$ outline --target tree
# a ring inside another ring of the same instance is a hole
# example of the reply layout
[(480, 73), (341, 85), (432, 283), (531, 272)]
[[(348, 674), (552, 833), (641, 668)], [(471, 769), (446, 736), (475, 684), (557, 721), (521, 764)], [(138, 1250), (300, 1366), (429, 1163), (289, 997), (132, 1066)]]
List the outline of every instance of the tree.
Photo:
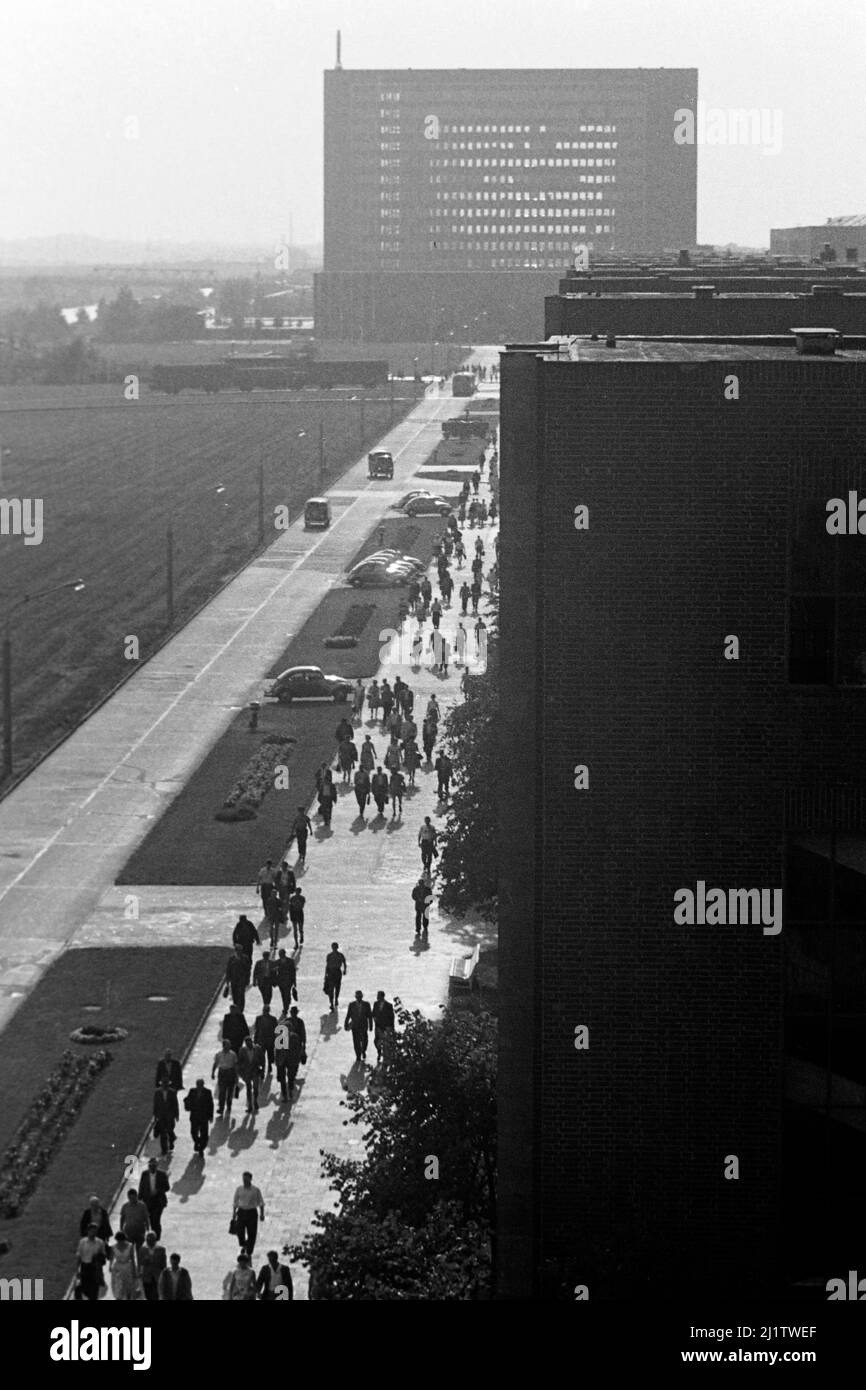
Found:
[(134, 342), (138, 340), (142, 319), (141, 307), (128, 287), (121, 287), (114, 301), (101, 301), (97, 320), (99, 336), (110, 342)]
[(395, 1011), (400, 1027), (367, 1093), (352, 1093), (343, 1103), (351, 1112), (350, 1123), (364, 1127), (365, 1159), (358, 1161), (324, 1153), (323, 1170), (339, 1200), (338, 1212), (316, 1213), (315, 1231), (289, 1253), (309, 1267), (316, 1298), (475, 1298), (489, 1280), (491, 1233), (495, 1217), (496, 1071), (496, 1028), (490, 1014), (445, 1015), (440, 1023), (404, 1009), (395, 999)]
[(474, 910), (487, 919), (495, 918), (497, 905), (497, 865), (496, 816), (491, 812), (490, 789), (497, 784), (501, 754), (498, 738), (499, 692), (495, 632), (492, 628), (488, 637), (487, 670), (482, 674), (466, 677), (466, 698), (449, 712), (444, 721), (445, 744), (454, 766), (455, 780), (445, 827), (442, 833), (439, 863), (440, 903), (445, 912), (460, 916)]
[(251, 279), (231, 278), (218, 287), (216, 298), (220, 317), (230, 320), (235, 331), (242, 331), (244, 324), (244, 320), (249, 314), (254, 288)]

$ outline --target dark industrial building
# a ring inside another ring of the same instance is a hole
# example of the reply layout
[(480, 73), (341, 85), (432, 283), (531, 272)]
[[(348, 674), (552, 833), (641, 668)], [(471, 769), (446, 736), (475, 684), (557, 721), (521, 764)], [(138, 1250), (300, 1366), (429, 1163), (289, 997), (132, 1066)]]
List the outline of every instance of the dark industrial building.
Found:
[[(866, 519), (857, 534), (866, 429), (866, 352), (807, 331), (772, 345), (573, 339), (512, 346), (501, 363), (501, 633), (503, 784), (500, 790), (500, 1146), (498, 1271), (499, 1297), (604, 1300), (792, 1296), (857, 1268), (864, 1246), (862, 1187), (866, 1137)], [(828, 531), (831, 499), (839, 511), (853, 535)], [(691, 894), (694, 922), (682, 909)]]
[[(676, 113), (697, 105), (697, 70), (474, 70), (348, 71), (338, 67), (325, 73), (324, 261), (316, 283), (316, 332), (324, 339), (403, 340), (425, 338), (437, 317), (458, 333), (466, 319), (460, 303), (515, 306), (506, 322), (526, 326), (523, 285), (511, 283), (513, 276), (536, 283), (537, 304), (571, 260), (578, 243), (597, 254), (613, 250), (655, 252), (695, 245), (696, 232), (696, 146), (675, 142)], [(430, 272), (449, 275), (430, 289)], [(404, 323), (394, 323), (404, 305)]]
[(828, 258), (841, 263), (863, 265), (866, 261), (866, 214), (833, 217), (825, 223), (785, 228), (771, 229), (770, 251), (774, 254), (807, 258)]

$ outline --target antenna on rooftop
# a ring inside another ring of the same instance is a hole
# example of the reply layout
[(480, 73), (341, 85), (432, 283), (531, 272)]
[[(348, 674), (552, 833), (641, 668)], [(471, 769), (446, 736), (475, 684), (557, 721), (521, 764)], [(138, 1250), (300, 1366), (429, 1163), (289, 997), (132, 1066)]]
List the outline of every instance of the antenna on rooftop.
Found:
[(335, 66), (336, 70), (342, 70), (341, 55), (341, 31), (337, 29), (336, 40), (336, 61)]

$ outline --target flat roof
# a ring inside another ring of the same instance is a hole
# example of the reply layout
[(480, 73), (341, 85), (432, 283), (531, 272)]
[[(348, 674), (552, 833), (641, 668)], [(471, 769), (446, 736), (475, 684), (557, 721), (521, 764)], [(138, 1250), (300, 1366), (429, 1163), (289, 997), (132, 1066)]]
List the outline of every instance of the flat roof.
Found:
[(601, 336), (596, 342), (587, 337), (553, 339), (535, 344), (506, 344), (506, 354), (534, 354), (549, 362), (559, 362), (566, 365), (576, 362), (618, 362), (657, 361), (684, 362), (757, 360), (825, 363), (866, 362), (866, 337), (857, 337), (858, 348), (837, 348), (833, 354), (797, 353), (793, 336), (771, 342), (765, 337), (720, 341), (711, 337), (644, 337), (616, 335), (616, 347), (608, 347)]
[[(696, 300), (694, 290), (678, 290), (632, 291), (617, 290), (575, 291), (562, 292), (549, 297), (565, 300), (653, 300)], [(866, 298), (866, 285), (863, 289), (849, 290), (826, 296), (805, 291), (788, 290), (784, 291), (716, 291), (713, 295), (701, 296), (702, 300), (782, 300), (830, 298), (839, 299)]]

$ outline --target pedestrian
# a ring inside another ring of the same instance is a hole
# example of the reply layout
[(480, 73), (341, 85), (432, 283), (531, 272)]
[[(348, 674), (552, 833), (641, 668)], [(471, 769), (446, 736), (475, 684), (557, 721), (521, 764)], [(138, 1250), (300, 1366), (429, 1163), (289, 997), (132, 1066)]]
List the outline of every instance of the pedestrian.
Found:
[(237, 1053), (249, 1031), (245, 1016), (236, 1004), (232, 1004), (228, 1013), (224, 1016), (222, 1026), (222, 1036), (233, 1052)]
[(482, 618), (480, 616), (474, 626), (474, 632), (477, 656), (480, 664), (486, 664), (487, 628)]
[(482, 526), (487, 524), (488, 520), (488, 508), (486, 500), (482, 500), (480, 506), (479, 521)]
[(446, 800), (450, 793), (450, 784), (453, 773), (453, 766), (450, 758), (444, 751), (440, 751), (434, 765), (438, 781), (438, 795), (440, 800)]
[(480, 471), (476, 468), (472, 475), (472, 486), (474, 494), (477, 496), (478, 494), (481, 477)]
[(367, 734), (361, 747), (359, 760), (360, 768), (370, 773), (374, 770), (378, 759), (378, 756), (370, 735)]
[(388, 718), (386, 730), (391, 740), (399, 738), (402, 725), (402, 715), (399, 709), (395, 707), (392, 711)]
[(352, 1032), (356, 1060), (360, 1062), (366, 1057), (369, 1036), (372, 1026), (372, 1017), (371, 1006), (363, 997), (362, 991), (357, 990), (353, 1001), (349, 1004), (344, 1025), (344, 1030)]
[(160, 1276), (158, 1290), (160, 1301), (193, 1301), (191, 1278), (188, 1271), (181, 1264), (180, 1254), (172, 1253), (169, 1258), (169, 1266)]
[(479, 518), (480, 503), (474, 498), (468, 507), (468, 516), (470, 528), (474, 529)]
[(465, 524), (467, 511), (465, 498), (461, 497), (461, 498), (458, 508), (458, 518), (460, 525)]
[(112, 1238), (112, 1230), (107, 1210), (101, 1203), (98, 1196), (94, 1195), (89, 1199), (89, 1203), (80, 1220), (79, 1229), (82, 1238), (87, 1235), (91, 1225), (96, 1225), (98, 1238), (102, 1240), (106, 1247)]
[(420, 584), (416, 577), (409, 582), (407, 597), (409, 611), (413, 614), (420, 594)]
[(233, 1220), (236, 1226), (236, 1233), (240, 1247), (251, 1258), (254, 1252), (259, 1222), (265, 1222), (265, 1208), (262, 1193), (252, 1182), (252, 1173), (246, 1170), (242, 1175), (242, 1185), (235, 1190), (233, 1206)]
[(430, 614), (434, 629), (438, 630), (440, 624), (443, 610), (441, 602), (437, 597), (431, 606), (431, 610)]
[(425, 714), (425, 718), (434, 722), (438, 726), (441, 715), (441, 710), (437, 699), (435, 693), (430, 696)]
[(376, 721), (379, 708), (380, 708), (380, 693), (377, 680), (374, 679), (368, 688), (367, 693), (367, 702), (371, 717), (374, 722)]
[(330, 827), (334, 806), (337, 800), (337, 794), (330, 768), (325, 774), (318, 796), (319, 811), (326, 827)]
[(354, 739), (354, 729), (352, 724), (346, 716), (344, 715), (338, 724), (335, 734), (335, 740), (338, 745), (341, 742), (346, 738)]
[(402, 716), (403, 706), (403, 698), (404, 684), (399, 674), (395, 679), (393, 688), (394, 698), (394, 711), (397, 715)]
[(250, 970), (250, 962), (238, 945), (227, 962), (223, 994), (226, 998), (231, 992), (232, 1002), (242, 1010), (244, 1006), (246, 989), (249, 982)]
[(139, 1181), (139, 1196), (147, 1208), (151, 1230), (156, 1239), (160, 1239), (162, 1232), (161, 1225), (163, 1213), (167, 1205), (170, 1183), (167, 1173), (159, 1168), (157, 1158), (151, 1157), (148, 1162), (148, 1166)]
[(479, 580), (475, 579), (471, 588), (471, 592), (472, 610), (473, 616), (477, 616), (478, 612), (478, 607), (482, 594), (482, 587)]
[(292, 957), (287, 956), (285, 949), (281, 947), (275, 966), (276, 984), (281, 996), (283, 1013), (287, 1012), (293, 999), (298, 1000), (296, 963)]
[(454, 588), (454, 581), (450, 573), (447, 573), (440, 578), (440, 589), (445, 607), (450, 607)]
[[(485, 551), (484, 543), (482, 538), (478, 536), (475, 542), (475, 549), (476, 561), (483, 558)], [(473, 572), (475, 572), (475, 561), (473, 561)]]
[(458, 533), (455, 543), (455, 556), (458, 568), (462, 568), (464, 562), (466, 557), (466, 551), (463, 539), (462, 534)]
[(404, 759), (409, 785), (414, 787), (417, 768), (420, 766), (421, 758), (416, 739), (411, 739), (406, 742), (403, 749)]
[(440, 643), (439, 652), (439, 663), (438, 667), (439, 673), (443, 676), (447, 678), (451, 652), (451, 647), (446, 637), (443, 636)]
[(483, 561), (481, 557), (477, 555), (472, 564), (473, 581), (481, 584), (483, 577)]
[(258, 1113), (258, 1090), (263, 1071), (263, 1051), (254, 1045), (251, 1036), (246, 1036), (238, 1052), (238, 1079), (245, 1086), (247, 1104), (246, 1113)]
[(286, 924), (287, 916), (287, 908), (288, 900), (296, 885), (296, 878), (293, 870), (286, 861), (282, 861), (275, 886), (279, 896), (281, 920), (282, 924)]
[(304, 910), (306, 902), (306, 898), (298, 885), (289, 902), (289, 914), (292, 925), (295, 949), (304, 944)]
[(461, 615), (466, 617), (468, 604), (471, 596), (471, 589), (467, 582), (464, 580), (459, 591), (459, 595), (461, 603)]
[(256, 1281), (256, 1288), (261, 1301), (293, 1301), (293, 1285), (290, 1271), (288, 1266), (279, 1262), (278, 1251), (272, 1250), (267, 1253), (267, 1262), (262, 1266)]
[(177, 1093), (169, 1087), (167, 1080), (163, 1080), (163, 1085), (154, 1092), (152, 1109), (154, 1138), (159, 1138), (162, 1155), (175, 1148), (175, 1128), (179, 1115)]
[(282, 1101), (288, 1102), (292, 1101), (299, 1066), (306, 1061), (306, 1030), (303, 1022), (300, 1018), (297, 1007), (293, 1006), (289, 1014), (282, 1017), (277, 1026), (275, 1055), (278, 1080), (280, 1084)]
[(422, 741), (425, 758), (428, 764), (431, 762), (433, 749), (437, 739), (438, 727), (435, 722), (427, 718), (424, 722), (422, 729)]
[(158, 1063), (155, 1076), (154, 1087), (158, 1089), (164, 1078), (175, 1092), (183, 1088), (182, 1070), (180, 1062), (173, 1058), (171, 1050), (167, 1049)]
[(399, 814), (402, 818), (403, 798), (405, 791), (405, 778), (399, 770), (392, 770), (389, 782), (389, 794), (392, 806), (392, 820)]
[(429, 923), (429, 910), (433, 900), (429, 883), (426, 877), (422, 875), (413, 889), (411, 894), (415, 909), (415, 936), (427, 935)]
[(131, 1242), (133, 1246), (137, 1247), (143, 1244), (147, 1231), (150, 1227), (150, 1219), (146, 1206), (139, 1198), (138, 1189), (130, 1188), (127, 1194), (127, 1200), (121, 1208), (119, 1217), (120, 1229), (117, 1239), (122, 1237)]
[(112, 1295), (115, 1301), (132, 1301), (137, 1298), (139, 1283), (135, 1247), (121, 1230), (115, 1238), (115, 1244), (110, 1253), (111, 1271), (111, 1285)]
[(209, 1137), (209, 1129), (214, 1117), (214, 1100), (212, 1091), (206, 1087), (203, 1078), (198, 1078), (195, 1087), (188, 1091), (184, 1101), (184, 1107), (190, 1116), (190, 1129), (194, 1152), (204, 1153)]
[(362, 680), (359, 677), (354, 684), (352, 695), (354, 717), (360, 722), (362, 721), (363, 708), (365, 700), (365, 688)]
[(276, 1026), (276, 1020), (267, 1004), (255, 1021), (253, 1036), (254, 1040), (262, 1049), (267, 1062), (267, 1071), (269, 1075), (273, 1069)]
[(419, 831), (418, 842), (421, 850), (422, 866), (427, 873), (431, 871), (433, 857), (439, 855), (436, 843), (438, 836), (429, 816), (426, 816)]
[(381, 686), (380, 695), (382, 711), (382, 724), (384, 729), (387, 725), (387, 722), (392, 710), (394, 701), (393, 691), (387, 679), (384, 679)]
[(428, 575), (425, 574), (421, 581), (420, 588), (421, 596), (426, 606), (430, 604), (432, 597), (432, 584)]
[(468, 637), (464, 626), (461, 620), (458, 625), (455, 635), (455, 649), (457, 664), (461, 665), (465, 663), (467, 645)]
[(374, 1031), (374, 1043), (377, 1055), (377, 1063), (381, 1062), (383, 1048), (387, 1048), (393, 1038), (395, 1029), (395, 1017), (393, 1005), (386, 999), (385, 992), (381, 990), (377, 992), (376, 1002), (372, 1005), (372, 1019)]
[(273, 890), (275, 875), (272, 859), (268, 858), (265, 863), (259, 871), (257, 879), (257, 890), (261, 897), (262, 905), (263, 911), (268, 897)]
[(395, 736), (391, 740), (385, 756), (384, 763), (389, 773), (400, 769), (402, 762), (400, 746)]
[(80, 1299), (97, 1302), (105, 1285), (104, 1268), (108, 1255), (106, 1243), (98, 1234), (99, 1228), (97, 1222), (91, 1222), (79, 1242), (77, 1249), (77, 1265), (76, 1296)]
[(236, 1267), (227, 1273), (223, 1286), (223, 1298), (227, 1301), (257, 1301), (255, 1272), (251, 1267), (250, 1257), (242, 1250), (238, 1256)]
[(337, 1007), (343, 978), (347, 972), (347, 965), (346, 958), (340, 950), (338, 942), (332, 942), (331, 950), (326, 957), (324, 984), (324, 992), (328, 995), (331, 1012), (335, 1012)]
[(364, 819), (364, 814), (365, 808), (369, 801), (370, 791), (370, 780), (369, 773), (364, 769), (360, 769), (355, 773), (354, 782), (354, 790), (359, 810), (359, 816)]
[[(388, 776), (380, 765), (371, 779), (371, 792), (377, 808), (377, 813), (380, 818), (384, 816), (385, 806), (388, 800)], [(391, 745), (397, 749), (397, 755), (399, 759), (399, 747), (395, 744)]]
[(343, 775), (342, 779), (344, 784), (349, 783), (353, 767), (358, 759), (358, 751), (352, 739), (344, 739), (338, 747), (337, 756), (338, 764)]
[(270, 950), (265, 950), (253, 969), (253, 985), (259, 989), (264, 1006), (270, 1006), (275, 982)]
[(160, 1276), (167, 1266), (167, 1260), (165, 1247), (159, 1244), (157, 1235), (153, 1230), (147, 1233), (145, 1242), (139, 1254), (139, 1266), (143, 1291), (146, 1301), (158, 1301), (158, 1285)]
[[(243, 914), (238, 920), (233, 931), (232, 940), (234, 946), (239, 947), (251, 963), (253, 952), (253, 944), (261, 945), (259, 935), (255, 925)], [(266, 913), (269, 906), (276, 901), (277, 907), (279, 900), (276, 893), (272, 890), (266, 906)]]
[[(454, 541), (452, 532), (449, 526), (443, 541), (443, 547), (445, 558), (449, 561), (453, 555), (454, 549)], [(449, 516), (449, 521), (452, 519)]]
[(238, 1078), (237, 1071), (237, 1055), (224, 1037), (221, 1050), (216, 1056), (212, 1068), (211, 1078), (217, 1077), (217, 1116), (222, 1119), (225, 1110), (226, 1118), (230, 1118)]
[(495, 496), (491, 498), (488, 511), (488, 518), (491, 524), (495, 523), (498, 515), (498, 508)]
[(413, 637), (411, 653), (411, 660), (413, 669), (417, 670), (420, 665), (423, 648), (423, 629), (420, 623)]
[(300, 864), (305, 864), (308, 834), (312, 833), (312, 824), (303, 806), (299, 806), (291, 828), (290, 839), (294, 837), (297, 844)]
[(409, 741), (417, 737), (417, 725), (410, 714), (406, 714), (401, 723), (399, 734), (400, 739), (403, 746)]

